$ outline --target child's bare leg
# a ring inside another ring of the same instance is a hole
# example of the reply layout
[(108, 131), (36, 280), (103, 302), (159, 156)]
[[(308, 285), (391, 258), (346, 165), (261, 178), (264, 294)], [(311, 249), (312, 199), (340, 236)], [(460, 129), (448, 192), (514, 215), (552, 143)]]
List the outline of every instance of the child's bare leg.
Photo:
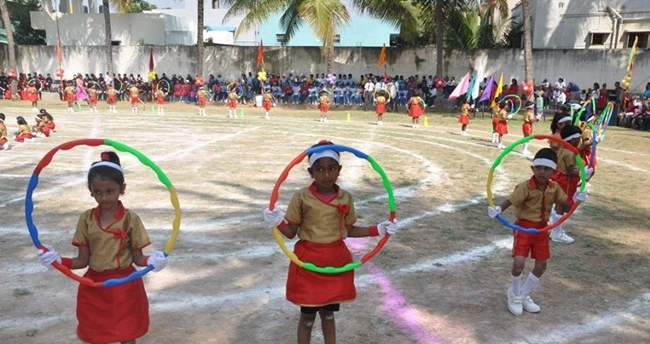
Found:
[(319, 313), (321, 320), (323, 335), (325, 344), (336, 344), (336, 329), (334, 312), (322, 309), (320, 309)]
[(547, 260), (535, 260), (535, 264), (533, 269), (532, 272), (537, 278), (541, 277), (542, 275), (545, 271), (547, 267)]
[(316, 313), (311, 314), (307, 313), (300, 312), (300, 318), (297, 331), (297, 340), (298, 344), (309, 344), (311, 339), (311, 334), (314, 323), (316, 317)]

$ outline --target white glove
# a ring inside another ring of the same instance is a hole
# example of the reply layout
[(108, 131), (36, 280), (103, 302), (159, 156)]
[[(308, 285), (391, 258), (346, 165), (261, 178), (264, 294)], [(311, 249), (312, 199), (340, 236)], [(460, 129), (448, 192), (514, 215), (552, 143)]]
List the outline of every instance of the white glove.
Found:
[(285, 212), (280, 209), (276, 208), (272, 211), (268, 208), (264, 209), (264, 221), (266, 226), (270, 228), (276, 227), (280, 225), (284, 220), (285, 214)]
[(542, 117), (542, 116), (543, 115), (540, 114), (536, 115), (537, 122), (538, 121), (540, 121)]
[(393, 222), (389, 221), (385, 221), (378, 224), (377, 226), (378, 232), (380, 236), (385, 236), (387, 233), (391, 235), (395, 235), (398, 230), (397, 220), (395, 219)]
[(507, 119), (512, 119), (513, 118), (513, 114), (509, 114), (508, 116), (507, 114)]
[(555, 223), (559, 221), (559, 219), (564, 215), (558, 214), (554, 211), (556, 210), (552, 210), (551, 215), (551, 223)]
[(585, 179), (590, 179), (594, 172), (594, 169), (591, 167), (587, 167), (586, 169), (585, 167)]
[(576, 202), (585, 202), (587, 198), (587, 191), (578, 191), (574, 194), (573, 199), (573, 201)]
[(51, 270), (52, 268), (52, 263), (56, 261), (56, 262), (60, 263), (62, 262), (61, 258), (51, 245), (44, 244), (43, 246), (49, 251), (41, 249), (37, 249), (37, 253), (40, 261), (42, 265)]
[(165, 256), (164, 252), (160, 251), (153, 251), (149, 257), (147, 261), (147, 264), (153, 266), (153, 270), (154, 272), (158, 272), (165, 268), (169, 261), (169, 257)]
[(599, 143), (603, 141), (604, 140), (604, 136), (600, 135), (597, 135), (595, 140), (597, 144), (598, 143)]
[(494, 219), (496, 216), (501, 214), (502, 210), (500, 206), (495, 206), (497, 207), (488, 207), (488, 214), (490, 218)]

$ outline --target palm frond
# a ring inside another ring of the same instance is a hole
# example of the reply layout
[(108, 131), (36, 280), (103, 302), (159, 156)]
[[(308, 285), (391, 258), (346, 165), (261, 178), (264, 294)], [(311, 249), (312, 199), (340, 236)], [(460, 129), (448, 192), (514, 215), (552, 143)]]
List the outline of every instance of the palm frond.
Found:
[(322, 42), (324, 48), (332, 45), (335, 34), (338, 29), (350, 20), (349, 12), (346, 7), (342, 4), (340, 0), (303, 0), (298, 7), (299, 16), (311, 27), (315, 34)]
[(285, 0), (229, 0), (229, 2), (232, 6), (227, 12), (222, 22), (223, 23), (237, 15), (246, 14), (235, 32), (235, 37), (264, 22), (269, 16), (286, 8), (288, 2)]
[(413, 39), (418, 35), (418, 31), (420, 27), (418, 18), (423, 9), (409, 0), (394, 0), (390, 1), (382, 0), (354, 0), (354, 3), (357, 8), (374, 17), (379, 19), (384, 22), (400, 28), (400, 32), (403, 37), (408, 40)]

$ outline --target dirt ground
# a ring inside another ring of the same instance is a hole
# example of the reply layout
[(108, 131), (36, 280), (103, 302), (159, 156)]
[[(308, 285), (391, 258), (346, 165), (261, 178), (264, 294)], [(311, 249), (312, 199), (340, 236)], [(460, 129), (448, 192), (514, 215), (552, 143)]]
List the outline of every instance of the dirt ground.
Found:
[[(89, 137), (114, 139), (138, 149), (163, 168), (177, 190), (183, 214), (181, 230), (167, 269), (144, 276), (150, 302), (151, 330), (137, 343), (294, 343), (299, 311), (283, 297), (288, 261), (263, 223), (262, 210), (267, 206), (273, 185), (285, 166), (304, 149), (324, 138), (365, 151), (383, 166), (394, 188), (398, 217), (403, 228), (373, 260), (356, 270), (358, 298), (336, 314), (338, 343), (386, 344), (421, 343), (650, 343), (650, 238), (649, 133), (612, 127), (598, 150), (599, 165), (589, 187), (589, 199), (564, 227), (577, 241), (571, 245), (553, 244), (548, 269), (532, 295), (543, 309), (539, 314), (510, 315), (506, 303), (506, 290), (509, 284), (511, 232), (487, 217), (486, 178), (491, 165), (500, 152), (490, 141), (490, 118), (475, 117), (469, 125), (469, 136), (461, 137), (455, 115), (428, 114), (428, 126), (412, 129), (405, 114), (387, 114), (383, 127), (375, 125), (374, 113), (354, 111), (332, 111), (329, 123), (319, 123), (316, 109), (273, 108), (271, 120), (264, 120), (261, 110), (246, 106), (243, 117), (228, 120), (226, 107), (209, 105), (206, 117), (199, 117), (195, 105), (167, 105), (166, 115), (157, 115), (148, 108), (136, 116), (121, 102), (118, 114), (108, 114), (102, 103), (99, 113), (66, 113), (63, 104), (45, 101), (58, 126), (53, 136), (15, 145), (12, 151), (0, 151), (0, 281), (0, 343), (76, 343), (76, 283), (56, 271), (48, 271), (39, 264), (25, 224), (24, 205), (26, 185), (37, 163), (52, 147), (70, 140)], [(66, 257), (77, 252), (70, 243), (79, 214), (95, 205), (85, 185), (86, 170), (104, 148), (82, 146), (58, 153), (41, 173), (34, 197), (34, 218), (42, 242), (52, 245)], [(161, 249), (170, 236), (173, 213), (168, 194), (153, 172), (127, 153), (121, 153), (127, 185), (123, 203), (141, 216), (156, 249)], [(379, 177), (366, 161), (344, 154), (340, 185), (354, 195), (360, 224), (372, 225), (388, 217), (386, 192)], [(493, 188), (497, 203), (518, 183), (530, 177), (529, 162), (516, 152), (507, 156), (496, 173)], [(281, 189), (278, 206), (285, 208), (292, 193), (309, 183), (305, 162), (294, 168)], [(34, 122), (25, 102), (2, 102), (0, 112), (6, 113), (9, 132), (16, 129), (14, 118), (21, 115)], [(375, 238), (347, 240), (355, 255), (362, 256), (376, 244)], [(507, 144), (521, 137), (521, 121), (512, 120)], [(535, 124), (535, 133), (548, 133), (549, 121)], [(313, 343), (323, 343), (319, 326), (315, 326)], [(533, 142), (531, 151), (545, 146), (545, 142)]]

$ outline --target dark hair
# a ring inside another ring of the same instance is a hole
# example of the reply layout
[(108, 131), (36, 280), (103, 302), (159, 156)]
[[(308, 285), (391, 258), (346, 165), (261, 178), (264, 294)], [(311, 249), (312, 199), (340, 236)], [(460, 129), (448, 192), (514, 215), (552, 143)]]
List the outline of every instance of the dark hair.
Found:
[(550, 128), (552, 133), (556, 133), (559, 127), (558, 128), (558, 123), (561, 118), (569, 116), (562, 112), (557, 112), (554, 116), (551, 122)]
[(555, 151), (550, 148), (542, 148), (535, 154), (534, 159), (542, 158), (543, 159), (548, 159), (556, 163), (557, 163), (557, 155)]
[(4, 121), (5, 119), (6, 118), (4, 113), (0, 113), (0, 120)]
[(21, 116), (19, 116), (15, 119), (17, 119), (17, 124), (20, 125), (26, 125), (28, 124), (26, 120)]
[(114, 152), (110, 151), (106, 151), (101, 153), (101, 160), (93, 163), (88, 173), (88, 187), (90, 188), (91, 181), (98, 177), (104, 180), (112, 180), (119, 184), (120, 186), (124, 184), (124, 177), (123, 173), (119, 170), (109, 166), (102, 166), (92, 167), (96, 164), (105, 161), (114, 163), (121, 167), (119, 156)]
[(564, 139), (571, 136), (572, 135), (576, 134), (580, 134), (583, 132), (582, 131), (579, 127), (572, 125), (568, 125), (564, 127), (563, 127), (561, 131), (561, 135), (562, 139)]

